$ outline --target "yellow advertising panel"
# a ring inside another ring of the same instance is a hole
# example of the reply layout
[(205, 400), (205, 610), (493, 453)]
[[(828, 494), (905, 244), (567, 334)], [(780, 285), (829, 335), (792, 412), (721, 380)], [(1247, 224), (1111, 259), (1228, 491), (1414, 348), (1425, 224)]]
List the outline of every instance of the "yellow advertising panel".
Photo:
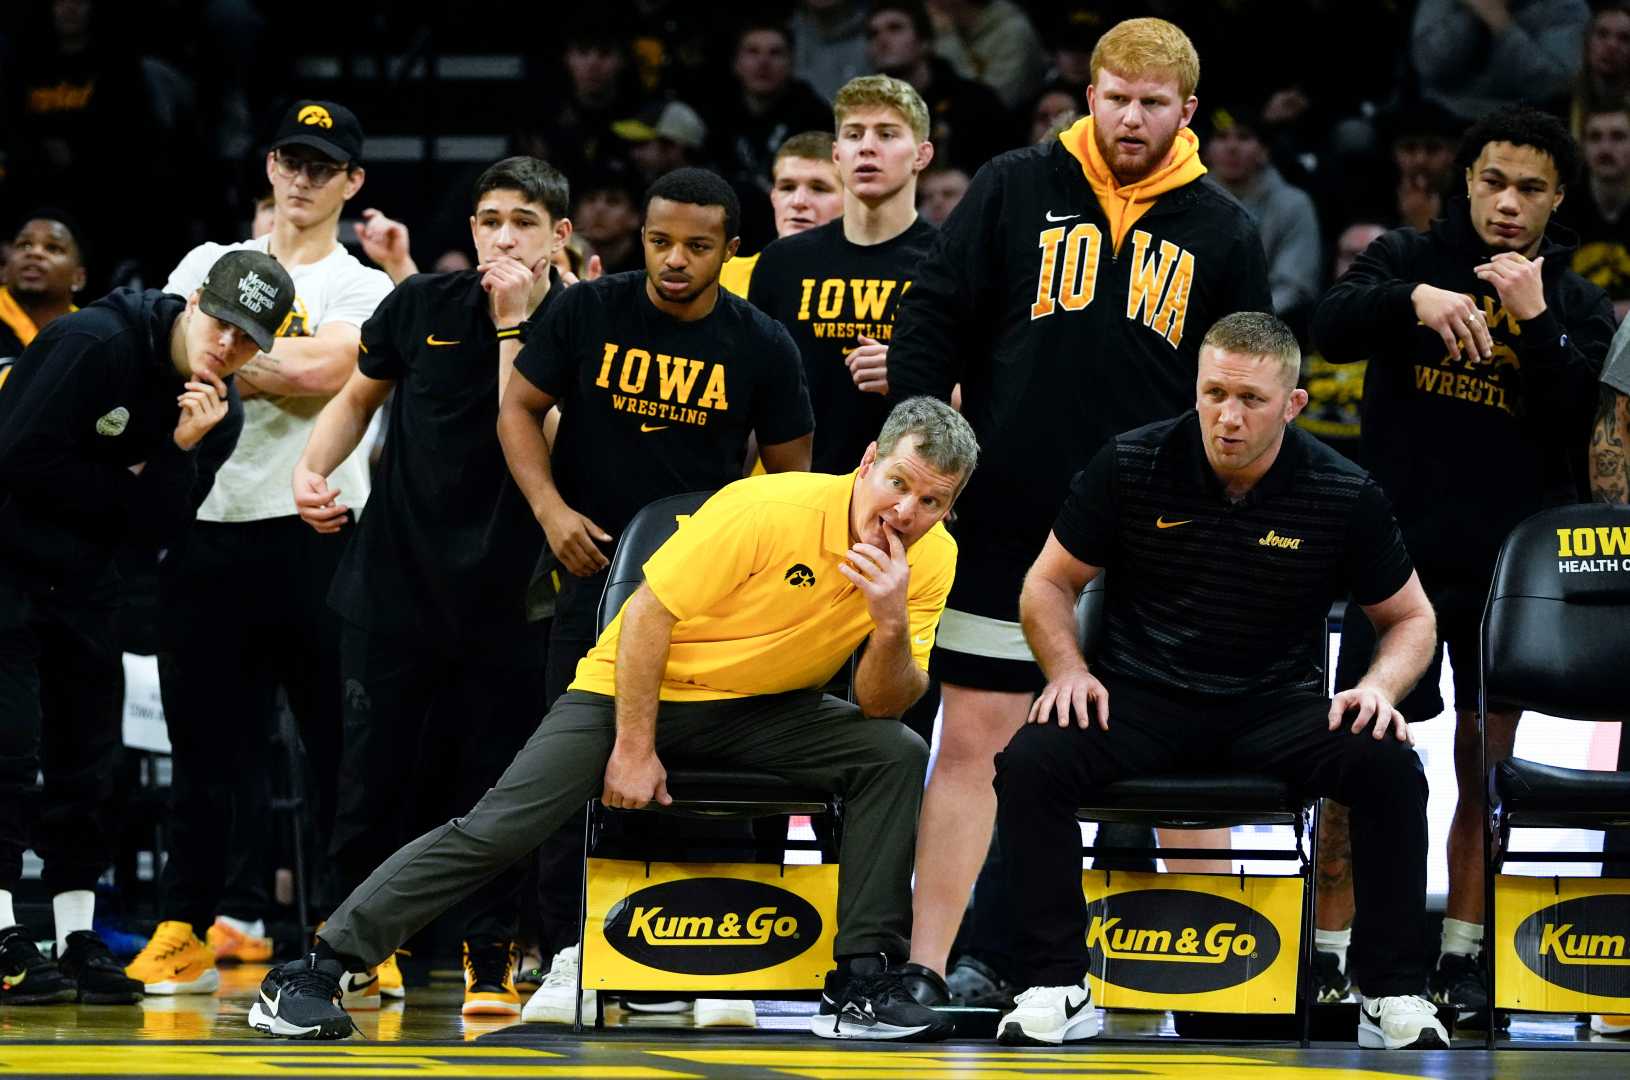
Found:
[(1630, 1013), (1630, 879), (1531, 877), (1500, 875), (1495, 879), (1496, 1008), (1541, 1012)]
[(836, 930), (838, 867), (834, 864), (783, 866), (771, 864), (701, 863), (660, 863), (590, 858), (588, 865), (588, 911), (584, 937), (583, 986), (593, 989), (707, 991), (820, 989), (832, 964), (832, 948)]
[(1085, 870), (1082, 881), (1088, 905), (1089, 976), (1096, 1004), (1108, 1007), (1226, 1013), (1289, 1014), (1295, 1011), (1304, 881), (1298, 876), (1251, 877)]

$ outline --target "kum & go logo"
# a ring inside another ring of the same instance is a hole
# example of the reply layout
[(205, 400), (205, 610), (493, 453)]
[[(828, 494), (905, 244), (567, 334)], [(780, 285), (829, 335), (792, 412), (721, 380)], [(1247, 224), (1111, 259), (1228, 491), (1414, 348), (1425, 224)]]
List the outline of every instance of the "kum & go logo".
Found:
[(1630, 951), (1626, 945), (1630, 932), (1630, 894), (1601, 894), (1570, 899), (1532, 913), (1517, 926), (1512, 944), (1525, 966), (1545, 981), (1566, 989), (1599, 996), (1630, 997)]
[(611, 909), (604, 923), (604, 937), (617, 952), (640, 965), (680, 974), (705, 975), (735, 974), (775, 967), (800, 955), (821, 937), (822, 921), (818, 910), (794, 893), (760, 882), (727, 878), (696, 878), (657, 884), (630, 894)]
[(1086, 943), (1092, 968), (1107, 982), (1131, 990), (1155, 993), (1203, 993), (1241, 984), (1268, 969), (1280, 952), (1281, 935), (1265, 916), (1244, 904), (1205, 893), (1166, 889), (1122, 892), (1090, 903)]

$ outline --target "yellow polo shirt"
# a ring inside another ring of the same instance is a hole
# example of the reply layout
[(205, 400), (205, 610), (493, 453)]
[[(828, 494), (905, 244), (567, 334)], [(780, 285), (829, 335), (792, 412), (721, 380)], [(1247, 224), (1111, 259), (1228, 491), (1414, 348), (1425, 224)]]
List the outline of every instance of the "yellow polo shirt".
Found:
[[(838, 569), (849, 549), (849, 505), (856, 474), (780, 473), (737, 480), (717, 493), (644, 564), (644, 579), (667, 610), (677, 617), (660, 696), (664, 701), (703, 701), (780, 693), (826, 685), (874, 628), (864, 596)], [(940, 523), (906, 551), (910, 574), (908, 608), (913, 658), (924, 670), (955, 571), (956, 543)], [(615, 696), (615, 658), (623, 619), (620, 611), (579, 666), (570, 689)]]
[(752, 275), (760, 253), (747, 256), (737, 256), (722, 265), (719, 277), (720, 286), (743, 299), (747, 299)]

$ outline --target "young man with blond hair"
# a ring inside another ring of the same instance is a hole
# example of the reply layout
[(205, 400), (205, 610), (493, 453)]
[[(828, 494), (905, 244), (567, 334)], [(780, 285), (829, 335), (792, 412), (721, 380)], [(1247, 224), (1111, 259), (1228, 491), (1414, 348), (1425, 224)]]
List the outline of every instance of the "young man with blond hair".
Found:
[(838, 471), (859, 456), (888, 413), (887, 360), (895, 313), (932, 241), (935, 229), (919, 217), (915, 204), (917, 177), (933, 158), (927, 106), (909, 82), (876, 74), (849, 80), (834, 97), (835, 141), (832, 154), (842, 186), (842, 217), (773, 243), (760, 256), (748, 295), (753, 304), (788, 327), (801, 353), (816, 419), (813, 469)]
[[(844, 205), (843, 188), (833, 156), (834, 136), (827, 131), (808, 131), (789, 137), (778, 150), (772, 168), (772, 187), (769, 195), (777, 238), (783, 238), (824, 225), (842, 215)], [(720, 286), (738, 296), (747, 299), (751, 279), (761, 252), (746, 256), (736, 256), (726, 263), (720, 272)]]
[(963, 408), (987, 450), (988, 461), (962, 500), (956, 525), (963, 561), (940, 630), (933, 668), (944, 684), (944, 714), (938, 759), (925, 795), (918, 842), (912, 961), (942, 972), (988, 842), (995, 809), (993, 757), (1024, 723), (1033, 695), (1045, 681), (1018, 623), (1019, 588), (1070, 482), (1109, 438), (1122, 431), (1176, 415), (1191, 405), (1200, 340), (1214, 321), (1239, 310), (1272, 311), (1262, 245), (1248, 214), (1205, 175), (1189, 123), (1198, 107), (1199, 58), (1186, 35), (1169, 21), (1149, 18), (1124, 21), (1104, 34), (1092, 55), (1088, 115), (1051, 141), (1004, 154), (979, 170), (902, 302), (888, 363), (890, 394), (901, 397), (927, 393), (946, 399), (960, 382)]

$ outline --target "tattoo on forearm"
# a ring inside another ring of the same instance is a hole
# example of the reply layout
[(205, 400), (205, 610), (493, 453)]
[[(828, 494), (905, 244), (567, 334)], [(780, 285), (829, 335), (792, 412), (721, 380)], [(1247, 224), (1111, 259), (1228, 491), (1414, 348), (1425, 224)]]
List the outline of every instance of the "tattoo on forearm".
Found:
[(1590, 463), (1592, 492), (1597, 501), (1621, 505), (1630, 504), (1630, 455), (1626, 449), (1626, 440), (1630, 438), (1630, 397), (1603, 383), (1600, 387), (1599, 404), (1591, 440)]
[(1317, 871), (1318, 886), (1322, 889), (1343, 889), (1352, 882), (1352, 866), (1348, 808), (1327, 798), (1323, 801), (1319, 830), (1319, 847)]

